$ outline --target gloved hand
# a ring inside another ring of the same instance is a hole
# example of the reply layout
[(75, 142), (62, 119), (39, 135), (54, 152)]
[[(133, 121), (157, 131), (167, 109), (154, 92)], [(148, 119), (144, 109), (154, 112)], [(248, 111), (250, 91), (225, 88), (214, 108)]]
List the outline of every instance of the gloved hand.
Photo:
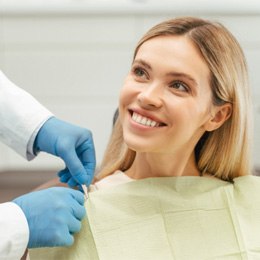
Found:
[(72, 234), (79, 231), (81, 227), (81, 224), (80, 220), (84, 217), (86, 212), (84, 206), (84, 195), (79, 191), (68, 188), (56, 187), (30, 193), (17, 198), (13, 201), (22, 209), (26, 217), (29, 227), (30, 234), (29, 235), (29, 241), (28, 246), (29, 248), (42, 247), (68, 246), (73, 245), (74, 239)]
[(91, 132), (88, 130), (68, 123), (60, 120), (54, 117), (47, 120), (38, 133), (34, 143), (34, 151), (43, 151), (57, 156), (62, 158), (66, 164), (66, 168), (58, 173), (61, 181), (67, 183), (70, 187), (76, 186), (79, 184), (84, 184), (89, 185), (93, 179), (96, 162), (95, 157), (95, 150)]

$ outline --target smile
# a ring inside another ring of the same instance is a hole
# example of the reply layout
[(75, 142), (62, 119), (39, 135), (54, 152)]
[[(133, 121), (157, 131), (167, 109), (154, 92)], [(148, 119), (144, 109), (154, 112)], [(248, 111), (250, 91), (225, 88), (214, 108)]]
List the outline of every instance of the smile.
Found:
[(150, 127), (161, 127), (166, 125), (163, 123), (157, 122), (149, 118), (142, 116), (139, 114), (135, 112), (133, 112), (131, 117), (133, 121), (139, 124)]

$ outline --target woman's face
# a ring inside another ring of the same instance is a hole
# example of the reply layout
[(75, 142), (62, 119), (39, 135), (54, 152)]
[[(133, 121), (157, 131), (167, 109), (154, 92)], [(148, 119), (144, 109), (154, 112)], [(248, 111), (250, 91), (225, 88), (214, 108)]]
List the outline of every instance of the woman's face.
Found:
[(188, 38), (184, 36), (160, 36), (147, 41), (140, 47), (132, 65), (131, 70), (127, 76), (120, 95), (120, 119), (122, 124), (124, 140), (129, 147), (138, 152), (174, 153), (193, 149), (200, 138), (207, 128), (207, 124), (211, 117), (212, 99), (209, 81), (210, 77), (210, 72), (204, 60), (199, 52)]

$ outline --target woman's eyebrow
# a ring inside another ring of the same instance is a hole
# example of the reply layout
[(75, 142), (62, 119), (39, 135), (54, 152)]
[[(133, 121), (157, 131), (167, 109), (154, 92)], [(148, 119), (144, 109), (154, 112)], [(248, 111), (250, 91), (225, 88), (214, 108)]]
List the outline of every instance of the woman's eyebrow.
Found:
[(152, 68), (150, 64), (145, 61), (141, 59), (137, 59), (133, 61), (133, 64), (137, 64), (136, 63), (141, 65), (150, 70), (152, 70)]
[(178, 72), (171, 72), (166, 74), (168, 75), (166, 76), (170, 76), (177, 77), (186, 78), (187, 80), (192, 82), (195, 86), (198, 86), (198, 84), (196, 80), (191, 76), (189, 74)]
[[(198, 85), (197, 81), (190, 75), (186, 73), (178, 72), (170, 72), (165, 75), (169, 76), (185, 78), (189, 81), (193, 83), (193, 85), (197, 87)], [(141, 59), (137, 59), (133, 61), (133, 64), (139, 64), (150, 70), (152, 70), (152, 66), (147, 62)]]

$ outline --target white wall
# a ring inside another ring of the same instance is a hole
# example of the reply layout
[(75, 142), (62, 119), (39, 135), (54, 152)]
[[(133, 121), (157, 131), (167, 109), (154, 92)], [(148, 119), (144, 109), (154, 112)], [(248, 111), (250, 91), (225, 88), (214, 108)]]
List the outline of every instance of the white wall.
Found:
[[(182, 15), (194, 15), (214, 19), (224, 23), (237, 37), (243, 47), (248, 60), (254, 100), (255, 136), (254, 156), (255, 164), (260, 167), (260, 75), (258, 71), (260, 67), (260, 36), (259, 32), (260, 24), (260, 2), (256, 1), (231, 1), (227, 3), (223, 1), (209, 5), (202, 1), (164, 1), (137, 1), (124, 1), (124, 4), (114, 1), (99, 0), (65, 1), (45, 1), (28, 1), (0, 0), (0, 67), (10, 79), (33, 95), (60, 118), (93, 130), (98, 162), (101, 158), (112, 126), (112, 119), (113, 113), (117, 106), (118, 93), (124, 77), (129, 68), (134, 47), (137, 41), (148, 28), (164, 19)], [(62, 161), (43, 154), (29, 164), (4, 145), (0, 145), (0, 169), (21, 169), (34, 168), (55, 169), (62, 166)]]

